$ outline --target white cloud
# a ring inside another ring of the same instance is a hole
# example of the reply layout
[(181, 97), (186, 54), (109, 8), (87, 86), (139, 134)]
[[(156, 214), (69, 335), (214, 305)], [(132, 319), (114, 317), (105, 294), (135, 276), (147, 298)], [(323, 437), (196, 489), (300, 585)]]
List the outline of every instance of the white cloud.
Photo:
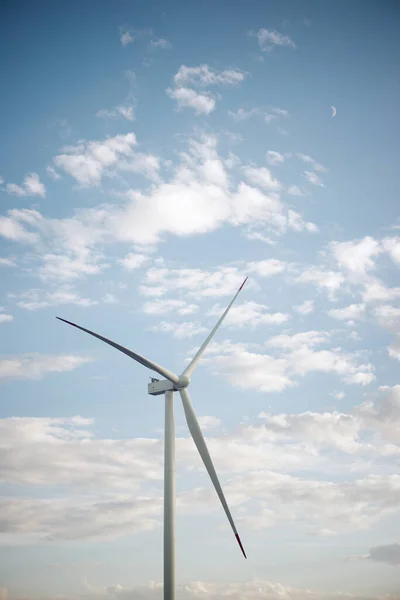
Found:
[(265, 529), (281, 523), (303, 523), (308, 526), (308, 531), (325, 535), (329, 530), (332, 534), (367, 529), (384, 517), (397, 512), (400, 491), (398, 475), (381, 476), (373, 475), (350, 482), (332, 482), (317, 480), (306, 480), (283, 474), (270, 473), (263, 471), (240, 476), (226, 486), (228, 493), (237, 493), (245, 488), (254, 499), (260, 497), (259, 509), (244, 517), (243, 521), (255, 529)]
[(16, 266), (16, 263), (14, 258), (6, 258), (0, 257), (0, 266), (9, 266), (11, 267)]
[(296, 156), (302, 161), (307, 164), (310, 164), (312, 168), (316, 171), (325, 172), (327, 171), (326, 167), (319, 163), (314, 159), (311, 156), (300, 153), (299, 152)]
[(25, 177), (24, 182), (22, 187), (12, 183), (6, 185), (6, 189), (9, 194), (13, 194), (19, 196), (33, 196), (38, 195), (44, 198), (46, 197), (46, 192), (44, 184), (40, 182), (39, 174), (35, 173), (30, 173)]
[(64, 153), (56, 156), (53, 160), (56, 165), (74, 178), (81, 186), (99, 185), (104, 171), (108, 168), (116, 165), (122, 157), (131, 157), (133, 154), (133, 149), (136, 145), (136, 137), (133, 132), (123, 135), (123, 134), (108, 138), (101, 142), (90, 142), (82, 141), (77, 146), (64, 148)]
[(379, 255), (382, 251), (380, 243), (370, 236), (366, 236), (361, 241), (339, 242), (331, 242), (330, 248), (338, 264), (351, 273), (362, 275), (375, 268), (375, 263), (374, 258)]
[[(392, 288), (387, 287), (384, 283), (373, 277), (366, 277), (364, 281), (365, 287), (362, 296), (363, 301), (367, 303), (378, 302), (389, 302), (394, 300), (400, 297), (400, 287)], [(363, 276), (363, 272), (361, 270), (361, 276)]]
[(77, 252), (74, 256), (69, 256), (65, 254), (57, 254), (47, 253), (42, 256), (43, 263), (38, 272), (40, 278), (44, 281), (58, 280), (67, 281), (80, 278), (84, 276), (98, 274), (104, 270), (107, 265), (101, 262), (99, 256), (93, 254), (81, 253)]
[(55, 181), (61, 178), (60, 177), (60, 176), (51, 165), (50, 165), (46, 167), (46, 171), (49, 176)]
[(250, 31), (250, 35), (257, 36), (259, 46), (262, 51), (269, 51), (275, 46), (286, 46), (296, 48), (296, 46), (292, 39), (288, 36), (284, 35), (279, 32), (275, 30), (269, 30), (264, 28), (260, 28), (256, 33)]
[(394, 262), (400, 265), (400, 238), (398, 235), (397, 237), (385, 238), (382, 241), (382, 246), (384, 250), (388, 253)]
[(84, 307), (89, 307), (98, 303), (97, 301), (82, 297), (74, 290), (70, 286), (66, 285), (62, 287), (54, 290), (29, 289), (17, 294), (9, 294), (10, 298), (17, 300), (16, 305), (19, 307), (29, 311), (33, 311), (51, 306), (56, 306), (68, 304), (72, 304)]
[(167, 89), (167, 95), (172, 99), (177, 101), (178, 110), (185, 108), (193, 108), (197, 114), (210, 114), (215, 109), (216, 103), (215, 99), (210, 93), (199, 93), (192, 89), (184, 87), (179, 87), (174, 89), (170, 88)]
[(338, 309), (332, 309), (327, 312), (332, 317), (338, 320), (348, 320), (352, 321), (361, 319), (365, 313), (365, 304), (352, 304), (348, 306)]
[(231, 384), (242, 389), (255, 389), (261, 392), (269, 392), (282, 391), (288, 387), (297, 385), (299, 377), (304, 377), (311, 373), (334, 373), (347, 384), (358, 384), (364, 386), (369, 384), (375, 379), (373, 364), (361, 362), (358, 353), (348, 353), (340, 348), (324, 349), (316, 349), (315, 347), (329, 342), (330, 337), (327, 332), (315, 331), (310, 331), (292, 335), (283, 334), (270, 338), (266, 346), (273, 350), (273, 354), (267, 354), (251, 352), (240, 346), (231, 345), (227, 348), (221, 348), (221, 352), (213, 357), (211, 362), (207, 355), (202, 359), (204, 364), (209, 364), (215, 374), (224, 376)]
[(287, 188), (287, 192), (289, 195), (298, 196), (304, 196), (305, 194), (305, 193), (299, 186), (295, 185), (291, 185)]
[(222, 423), (220, 419), (214, 416), (199, 416), (198, 419), (200, 426), (203, 430), (207, 430), (216, 428), (217, 427)]
[(110, 293), (107, 293), (101, 298), (102, 302), (103, 302), (107, 304), (113, 304), (117, 302), (117, 299), (115, 295)]
[(156, 38), (158, 39), (151, 40), (149, 45), (151, 49), (167, 49), (171, 47), (171, 43), (167, 40), (163, 38)]
[(229, 111), (228, 114), (236, 121), (242, 121), (247, 120), (252, 117), (258, 115), (260, 115), (260, 109), (256, 108), (253, 108), (248, 110), (241, 108), (240, 108), (236, 111)]
[(202, 323), (189, 321), (190, 322), (171, 322), (163, 321), (158, 324), (152, 327), (150, 331), (165, 333), (172, 333), (173, 337), (180, 339), (192, 337), (199, 334), (207, 331), (207, 329), (200, 324)]
[(158, 299), (158, 300), (147, 302), (143, 305), (143, 311), (148, 314), (153, 314), (157, 315), (172, 312), (182, 315), (192, 314), (198, 310), (198, 305), (181, 300), (175, 299)]
[[(139, 290), (144, 295), (164, 295), (169, 292), (185, 291), (194, 298), (207, 297), (232, 296), (243, 282), (245, 275), (253, 273), (260, 277), (270, 277), (283, 272), (287, 264), (277, 259), (266, 259), (261, 261), (251, 261), (239, 266), (223, 265), (211, 271), (207, 271), (199, 269), (169, 269), (165, 267), (152, 267), (145, 272), (144, 283)], [(155, 293), (150, 292), (154, 289)]]
[(248, 166), (243, 168), (244, 173), (246, 177), (250, 182), (267, 190), (272, 191), (279, 191), (282, 187), (281, 183), (274, 177), (272, 175), (270, 170), (265, 167), (257, 168)]
[(121, 171), (130, 172), (140, 174), (150, 180), (159, 183), (162, 181), (159, 173), (161, 166), (160, 158), (151, 154), (136, 152), (133, 157), (123, 162), (118, 165)]
[(269, 245), (273, 246), (277, 243), (274, 240), (258, 231), (252, 231), (250, 230), (245, 233), (247, 239), (260, 241)]
[(342, 273), (335, 271), (331, 271), (316, 267), (308, 267), (294, 280), (298, 283), (311, 283), (327, 291), (330, 297), (333, 299), (336, 293), (345, 281), (345, 278)]
[(306, 315), (310, 314), (315, 311), (314, 310), (314, 301), (312, 300), (306, 300), (301, 304), (294, 307), (294, 309), (297, 312), (302, 315)]
[(0, 324), (8, 322), (11, 322), (14, 318), (11, 314), (1, 313), (0, 314)]
[(269, 150), (267, 153), (266, 158), (267, 158), (267, 162), (272, 165), (277, 165), (283, 163), (285, 159), (285, 155), (282, 154), (276, 151)]
[(174, 76), (174, 82), (176, 86), (184, 86), (188, 84), (203, 86), (238, 84), (242, 82), (246, 77), (246, 73), (237, 69), (225, 70), (219, 72), (204, 64), (196, 67), (188, 67), (184, 65), (181, 65), (178, 71)]
[(131, 121), (135, 120), (135, 108), (133, 104), (124, 104), (118, 106), (111, 110), (107, 109), (102, 109), (96, 112), (96, 117), (107, 118), (111, 118), (121, 116), (127, 120)]
[(398, 425), (400, 418), (400, 385), (396, 385), (392, 387), (388, 386), (380, 386), (374, 400), (367, 400), (357, 407), (353, 412), (362, 420), (365, 427), (380, 433), (381, 437), (397, 444), (400, 442), (400, 431)]
[[(288, 321), (290, 319), (289, 315), (281, 312), (270, 313), (267, 306), (252, 301), (248, 301), (241, 304), (237, 304), (232, 306), (225, 320), (225, 324), (237, 327), (251, 326), (253, 328), (260, 325), (266, 325), (281, 324)], [(210, 316), (220, 317), (226, 307), (216, 304), (206, 313)]]
[(314, 172), (308, 171), (304, 171), (303, 175), (308, 182), (312, 184), (320, 187), (324, 187), (324, 185), (321, 181), (318, 175)]
[(118, 242), (143, 247), (158, 244), (166, 235), (185, 236), (202, 234), (214, 231), (227, 224), (250, 231), (255, 227), (269, 237), (281, 235), (287, 231), (316, 231), (315, 225), (306, 221), (282, 202), (277, 191), (269, 193), (243, 182), (233, 183), (228, 163), (217, 152), (216, 137), (203, 135), (199, 140), (189, 140), (187, 152), (180, 153), (180, 161), (165, 182), (161, 177), (160, 160), (152, 155), (136, 152), (136, 139), (133, 132), (99, 141), (83, 141), (75, 146), (64, 148), (63, 153), (55, 157), (54, 162), (83, 186), (99, 185), (104, 174), (114, 177), (120, 173), (139, 172), (153, 181), (153, 185), (143, 190), (134, 187), (118, 194), (119, 201), (76, 210), (75, 214), (62, 218), (45, 218), (37, 210), (10, 210), (7, 217), (0, 217), (0, 234), (12, 240), (37, 244), (36, 256), (43, 265), (35, 272), (44, 279), (67, 279), (101, 273), (108, 265), (97, 248), (101, 244)]
[(246, 74), (238, 69), (226, 70), (219, 72), (210, 68), (208, 65), (204, 64), (196, 67), (188, 67), (182, 64), (174, 77), (175, 88), (168, 88), (166, 91), (168, 96), (177, 101), (178, 110), (185, 108), (193, 108), (197, 114), (209, 114), (215, 109), (216, 103), (216, 98), (208, 91), (198, 92), (193, 89), (188, 87), (188, 85), (203, 87), (217, 85), (238, 84), (245, 78)]
[(393, 344), (389, 345), (388, 349), (388, 353), (390, 357), (396, 359), (400, 361), (400, 336), (398, 336), (398, 340)]
[(0, 216), (0, 235), (10, 240), (26, 243), (33, 243), (37, 242), (39, 238), (37, 234), (32, 232), (28, 231), (20, 221), (23, 220), (23, 215), (22, 211), (9, 210), (7, 218), (4, 216)]
[(253, 117), (258, 117), (263, 118), (264, 122), (268, 124), (275, 120), (279, 118), (288, 116), (288, 111), (284, 109), (277, 107), (270, 106), (266, 110), (258, 107), (256, 107), (249, 109), (245, 109), (241, 107), (235, 111), (228, 111), (229, 116), (235, 121), (239, 122), (247, 120)]
[(76, 355), (47, 355), (36, 353), (31, 354), (26, 354), (14, 357), (0, 359), (0, 379), (7, 378), (29, 379), (36, 380), (41, 379), (46, 375), (50, 373), (70, 372), (80, 366), (92, 361), (93, 358)]
[(140, 253), (129, 253), (124, 258), (116, 260), (128, 270), (132, 270), (139, 269), (145, 267), (150, 260), (148, 256)]
[(121, 29), (120, 32), (120, 41), (122, 45), (122, 46), (126, 46), (134, 41), (134, 37), (132, 36), (130, 31)]

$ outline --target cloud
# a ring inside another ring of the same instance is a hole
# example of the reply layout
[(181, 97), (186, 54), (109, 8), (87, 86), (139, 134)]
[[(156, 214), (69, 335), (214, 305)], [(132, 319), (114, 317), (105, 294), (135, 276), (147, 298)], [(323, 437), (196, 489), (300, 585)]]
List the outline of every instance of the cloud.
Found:
[[(261, 325), (274, 325), (281, 324), (288, 321), (290, 318), (288, 314), (280, 312), (270, 313), (267, 306), (252, 301), (248, 301), (241, 304), (237, 304), (232, 306), (224, 322), (227, 326), (241, 327), (248, 326), (255, 327)], [(211, 316), (220, 317), (226, 308), (216, 304), (208, 311), (207, 315)]]
[(0, 257), (0, 266), (7, 266), (11, 267), (16, 266), (16, 263), (14, 258), (8, 258)]
[(214, 416), (198, 416), (198, 421), (202, 430), (207, 430), (212, 429), (218, 427), (222, 423), (220, 419)]
[[(209, 271), (198, 269), (170, 269), (166, 267), (152, 267), (146, 271), (140, 291), (143, 295), (157, 295), (161, 296), (171, 292), (184, 291), (191, 297), (198, 298), (232, 296), (243, 282), (245, 275), (253, 273), (260, 277), (268, 277), (276, 275), (284, 271), (286, 267), (286, 263), (277, 259), (266, 259), (261, 261), (252, 261), (236, 266), (223, 265)], [(153, 294), (152, 289), (156, 290)]]
[(40, 182), (40, 179), (38, 173), (30, 173), (25, 177), (24, 182), (22, 187), (16, 184), (11, 183), (6, 185), (7, 192), (14, 195), (21, 196), (33, 196), (38, 195), (44, 198), (46, 197), (46, 192), (44, 184)]
[(199, 334), (207, 331), (207, 329), (198, 322), (171, 322), (163, 321), (158, 324), (152, 327), (150, 331), (165, 333), (172, 333), (173, 337), (180, 339), (192, 337)]
[(149, 45), (150, 49), (167, 49), (171, 47), (171, 43), (167, 40), (163, 38), (156, 38), (158, 39), (151, 40)]
[(293, 307), (295, 311), (304, 316), (310, 314), (315, 311), (314, 310), (314, 301), (312, 300), (306, 300), (301, 304), (294, 307)]
[(129, 121), (135, 121), (135, 112), (134, 114), (135, 109), (134, 105), (130, 104), (123, 104), (125, 105), (120, 105), (111, 110), (107, 109), (102, 109), (96, 112), (96, 117), (107, 118), (111, 118), (121, 116)]
[(306, 171), (305, 170), (303, 174), (307, 181), (312, 184), (320, 187), (324, 187), (324, 185), (321, 181), (319, 177), (315, 172)]
[[(251, 352), (239, 345), (232, 344), (227, 348), (222, 347), (220, 352), (214, 354), (212, 348), (208, 350), (202, 360), (203, 364), (208, 365), (214, 374), (225, 378), (235, 387), (242, 389), (255, 389), (260, 392), (278, 392), (290, 387), (298, 385), (299, 377), (303, 378), (311, 373), (335, 373), (344, 383), (365, 386), (371, 383), (375, 379), (373, 364), (361, 362), (358, 354), (346, 352), (340, 348), (324, 349), (317, 349), (316, 347), (329, 342), (330, 336), (327, 332), (319, 331), (309, 331), (291, 335), (283, 334), (270, 338), (266, 344), (272, 353)], [(211, 360), (210, 351), (213, 355)]]
[(9, 378), (38, 380), (51, 373), (69, 372), (93, 360), (92, 358), (78, 355), (47, 355), (36, 353), (31, 353), (18, 356), (0, 359), (0, 379)]
[(164, 314), (174, 311), (172, 312), (176, 313), (180, 315), (185, 315), (192, 314), (198, 310), (198, 305), (181, 300), (175, 299), (158, 299), (158, 300), (147, 302), (143, 305), (143, 311), (148, 314), (153, 314), (155, 315)]
[(375, 263), (374, 258), (383, 251), (378, 241), (368, 235), (359, 241), (341, 242), (331, 242), (330, 249), (337, 263), (344, 269), (351, 273), (362, 275), (375, 268)]
[(188, 67), (184, 65), (181, 65), (178, 71), (174, 76), (174, 82), (176, 86), (185, 86), (189, 84), (196, 86), (225, 85), (239, 84), (245, 79), (246, 73), (237, 69), (219, 71), (219, 72), (211, 68), (208, 65), (204, 64), (196, 67)]
[[(98, 186), (106, 174), (113, 183), (121, 172), (125, 174), (138, 173), (151, 179), (153, 185), (143, 190), (136, 186), (114, 192), (120, 201), (100, 204), (87, 208), (77, 209), (74, 213), (63, 218), (46, 218), (36, 210), (28, 209), (9, 211), (7, 216), (0, 217), (0, 234), (11, 240), (29, 243), (36, 247), (27, 259), (30, 267), (36, 258), (34, 271), (41, 279), (66, 281), (104, 272), (108, 264), (98, 246), (113, 243), (132, 244), (141, 247), (154, 246), (170, 235), (184, 237), (212, 232), (226, 225), (242, 228), (249, 233), (255, 227), (270, 239), (290, 231), (315, 231), (317, 227), (281, 202), (279, 191), (262, 190), (242, 181), (234, 181), (229, 164), (217, 151), (217, 138), (205, 135), (188, 141), (187, 151), (180, 154), (180, 161), (171, 168), (168, 179), (162, 179), (161, 160), (157, 157), (137, 151), (135, 134), (113, 136), (101, 141), (83, 141), (72, 147), (67, 147), (53, 160), (58, 167), (70, 175), (82, 186)], [(268, 184), (276, 187), (274, 179), (269, 178)], [(256, 172), (265, 179), (266, 171)]]
[(360, 304), (352, 304), (343, 308), (339, 309), (332, 309), (327, 312), (332, 317), (338, 320), (343, 320), (348, 321), (358, 320), (363, 318), (365, 311), (365, 304), (364, 303)]
[(126, 30), (120, 29), (120, 41), (122, 45), (124, 47), (131, 43), (133, 43), (135, 38), (132, 35), (130, 31)]
[(287, 110), (277, 107), (270, 106), (266, 109), (256, 107), (249, 109), (245, 109), (241, 107), (235, 111), (228, 111), (229, 116), (235, 121), (238, 122), (245, 121), (253, 117), (258, 117), (263, 118), (264, 122), (268, 124), (277, 119), (281, 117), (285, 117), (289, 114)]
[(0, 315), (0, 324), (1, 324), (13, 321), (14, 317), (10, 314), (8, 314), (1, 312)]
[(257, 168), (248, 166), (243, 168), (244, 173), (246, 178), (252, 183), (265, 189), (271, 191), (279, 191), (282, 187), (281, 183), (274, 177), (272, 175), (270, 170), (265, 167)]
[(210, 114), (215, 109), (216, 103), (215, 99), (211, 94), (199, 93), (189, 88), (183, 87), (179, 87), (174, 89), (170, 88), (167, 89), (167, 95), (172, 99), (177, 101), (178, 110), (185, 108), (193, 108), (197, 114)]
[(399, 445), (400, 439), (400, 431), (398, 425), (400, 418), (400, 385), (396, 385), (392, 387), (388, 386), (381, 386), (378, 390), (375, 400), (367, 400), (357, 407), (354, 411), (358, 418), (362, 419), (364, 426), (379, 433), (381, 437)]
[(187, 86), (207, 87), (215, 85), (227, 85), (238, 84), (245, 79), (246, 74), (238, 69), (219, 71), (213, 70), (208, 65), (204, 64), (196, 67), (188, 67), (182, 64), (174, 77), (175, 88), (168, 88), (166, 91), (169, 97), (177, 101), (178, 110), (185, 108), (193, 108), (197, 114), (210, 114), (216, 107), (216, 97), (208, 91), (198, 92)]
[(389, 255), (395, 263), (400, 264), (400, 236), (395, 236), (397, 237), (385, 238), (382, 241), (382, 247)]
[(316, 171), (322, 172), (326, 172), (328, 170), (322, 164), (318, 163), (315, 159), (308, 155), (300, 153), (297, 153), (297, 157), (302, 161), (307, 164), (310, 164), (312, 168)]
[(33, 243), (37, 242), (39, 238), (37, 234), (29, 231), (21, 223), (21, 219), (23, 222), (23, 212), (21, 211), (10, 210), (7, 217), (3, 216), (0, 216), (0, 235), (10, 240), (18, 242), (29, 243)]
[(270, 164), (275, 166), (276, 165), (283, 163), (285, 159), (285, 155), (275, 151), (269, 150), (266, 155), (267, 161)]
[(298, 196), (304, 196), (305, 194), (305, 193), (299, 186), (295, 185), (291, 185), (287, 188), (287, 192), (289, 195)]
[(116, 261), (126, 269), (129, 270), (133, 270), (137, 269), (142, 268), (149, 262), (149, 256), (139, 253), (129, 253), (123, 258)]
[(76, 146), (68, 147), (64, 148), (64, 153), (56, 156), (53, 160), (57, 167), (63, 170), (70, 175), (82, 186), (99, 185), (104, 171), (109, 167), (115, 166), (122, 157), (131, 157), (133, 154), (133, 149), (136, 145), (136, 137), (134, 133), (129, 133), (125, 135), (121, 134), (114, 137), (108, 138), (101, 142), (90, 142), (82, 141)]
[(369, 552), (366, 558), (373, 561), (378, 562), (383, 562), (387, 564), (395, 566), (400, 565), (400, 545), (397, 543), (392, 543), (394, 544), (383, 545), (372, 547)]
[(50, 177), (55, 181), (59, 179), (60, 179), (61, 176), (59, 175), (51, 165), (50, 165), (46, 167), (46, 171), (49, 176)]
[(29, 289), (17, 294), (9, 294), (9, 298), (17, 300), (16, 305), (19, 307), (29, 311), (33, 311), (51, 306), (58, 306), (68, 304), (72, 304), (84, 307), (89, 307), (99, 303), (98, 302), (81, 296), (70, 286), (66, 285), (52, 291), (40, 289)]
[[(348, 600), (398, 600), (397, 596), (388, 594), (382, 595), (371, 594), (367, 596), (343, 591), (315, 591), (311, 589), (293, 587), (284, 583), (272, 582), (257, 577), (250, 581), (241, 581), (226, 583), (222, 583), (203, 581), (190, 581), (176, 585), (176, 600), (244, 600), (280, 600), (284, 598), (288, 600), (343, 600), (344, 596)], [(99, 600), (105, 598), (112, 600), (162, 600), (162, 583), (152, 581), (147, 585), (128, 587), (116, 584), (97, 590), (86, 584), (88, 593), (72, 596), (63, 595), (62, 600)], [(0, 588), (0, 590), (4, 590), (4, 597), (0, 596), (1, 600), (34, 600), (34, 596), (26, 596), (22, 598), (11, 594), (4, 588)], [(55, 597), (42, 596), (43, 600), (55, 600)]]
[(324, 269), (316, 267), (307, 267), (295, 280), (296, 283), (312, 283), (318, 287), (326, 290), (332, 300), (335, 298), (335, 294), (341, 287), (345, 280), (345, 278), (343, 274), (337, 271), (324, 270)]
[(250, 31), (250, 35), (257, 37), (259, 46), (261, 50), (265, 52), (272, 50), (274, 46), (286, 46), (296, 48), (296, 46), (292, 39), (288, 36), (284, 35), (279, 32), (275, 30), (269, 30), (264, 28), (260, 28), (256, 33)]

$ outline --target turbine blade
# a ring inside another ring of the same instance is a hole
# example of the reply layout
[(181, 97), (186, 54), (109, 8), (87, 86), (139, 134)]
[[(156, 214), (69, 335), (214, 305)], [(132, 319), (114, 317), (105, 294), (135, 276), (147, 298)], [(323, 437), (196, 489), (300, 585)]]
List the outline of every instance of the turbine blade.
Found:
[(65, 319), (58, 317), (55, 318), (66, 323), (91, 335), (108, 344), (148, 368), (158, 373), (173, 383), (179, 383), (179, 377), (175, 374), (154, 362), (104, 337)]
[(237, 297), (239, 293), (244, 286), (248, 278), (246, 277), (228, 306), (209, 335), (204, 342), (197, 352), (192, 360), (183, 372), (182, 375), (190, 377), (197, 365), (203, 353), (208, 345), (211, 341), (219, 327), (223, 321)]
[(247, 558), (228, 506), (219, 481), (201, 430), (188, 393), (187, 388), (179, 390), (182, 401), (187, 423), (192, 437), (201, 457), (209, 475), (220, 500), (244, 557)]

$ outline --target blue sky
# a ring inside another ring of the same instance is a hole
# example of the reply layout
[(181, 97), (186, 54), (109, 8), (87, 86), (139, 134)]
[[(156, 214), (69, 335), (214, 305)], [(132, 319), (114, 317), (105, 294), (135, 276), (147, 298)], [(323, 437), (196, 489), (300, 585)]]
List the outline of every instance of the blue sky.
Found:
[(163, 399), (146, 394), (150, 372), (92, 338), (55, 320), (56, 314), (95, 330), (180, 374), (246, 276), (250, 279), (192, 379), (191, 396), (248, 557), (244, 561), (188, 432), (178, 396), (176, 402), (177, 516), (177, 563), (178, 599), (340, 599), (399, 599), (399, 539), (400, 303), (400, 224), (396, 183), (399, 128), (399, 8), (396, 2), (122, 2), (12, 2), (1, 8), (0, 29), (1, 76), (0, 219), (1, 466), (0, 599), (30, 598), (79, 600), (161, 598), (162, 565)]

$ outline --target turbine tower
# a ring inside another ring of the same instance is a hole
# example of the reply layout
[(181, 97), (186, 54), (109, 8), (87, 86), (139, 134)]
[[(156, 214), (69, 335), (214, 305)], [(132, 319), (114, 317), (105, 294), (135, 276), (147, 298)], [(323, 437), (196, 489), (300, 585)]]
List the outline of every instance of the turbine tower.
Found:
[(201, 357), (217, 331), (247, 280), (247, 276), (228, 306), (213, 329), (182, 374), (178, 376), (164, 367), (96, 333), (60, 317), (56, 318), (93, 336), (115, 348), (141, 364), (164, 377), (161, 381), (152, 377), (148, 388), (148, 393), (155, 396), (165, 394), (165, 426), (164, 449), (164, 600), (175, 600), (175, 444), (173, 395), (177, 390), (180, 394), (189, 430), (223, 507), (236, 539), (245, 558), (247, 557), (232, 517), (202, 433), (188, 393), (190, 378)]

